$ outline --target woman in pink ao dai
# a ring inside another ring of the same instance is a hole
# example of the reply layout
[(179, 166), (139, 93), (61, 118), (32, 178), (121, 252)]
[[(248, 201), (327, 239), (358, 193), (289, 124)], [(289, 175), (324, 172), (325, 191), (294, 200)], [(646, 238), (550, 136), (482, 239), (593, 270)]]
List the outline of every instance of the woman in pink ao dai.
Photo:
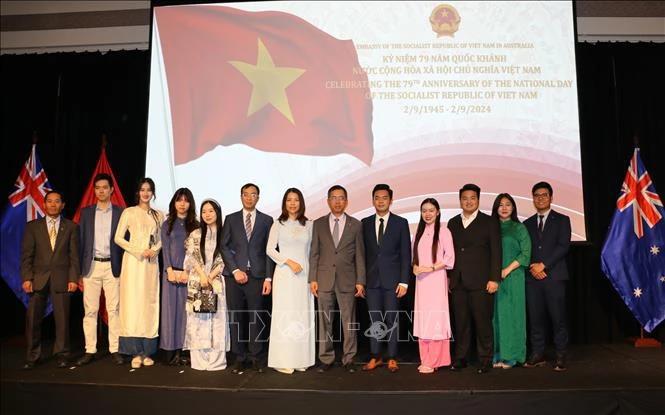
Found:
[(421, 204), (421, 216), (414, 240), (413, 255), (413, 272), (416, 277), (414, 316), (414, 334), (418, 339), (421, 364), (418, 368), (420, 373), (432, 373), (442, 366), (451, 365), (450, 349), (451, 329), (448, 296), (448, 280), (446, 271), (453, 268), (455, 257), (452, 236), (447, 227), (441, 226), (439, 202), (432, 198), (427, 198)]

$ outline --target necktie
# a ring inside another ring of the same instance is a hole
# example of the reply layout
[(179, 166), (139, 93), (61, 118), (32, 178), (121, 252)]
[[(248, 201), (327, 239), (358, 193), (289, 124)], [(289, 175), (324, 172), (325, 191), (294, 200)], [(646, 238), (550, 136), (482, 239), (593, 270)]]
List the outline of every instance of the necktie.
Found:
[(380, 247), (381, 242), (384, 232), (384, 219), (382, 218), (380, 218), (380, 223), (378, 231), (377, 243)]
[(249, 241), (252, 231), (251, 219), (251, 215), (249, 212), (246, 216), (245, 223), (245, 229), (247, 240)]
[(52, 250), (54, 249), (57, 236), (56, 223), (57, 222), (53, 219), (49, 219), (50, 225), (49, 237)]
[(340, 219), (336, 218), (333, 220), (335, 221), (332, 235), (335, 247), (337, 247), (337, 246), (339, 242), (339, 220)]
[(539, 219), (538, 230), (541, 234), (543, 231), (543, 227), (544, 215), (538, 215)]

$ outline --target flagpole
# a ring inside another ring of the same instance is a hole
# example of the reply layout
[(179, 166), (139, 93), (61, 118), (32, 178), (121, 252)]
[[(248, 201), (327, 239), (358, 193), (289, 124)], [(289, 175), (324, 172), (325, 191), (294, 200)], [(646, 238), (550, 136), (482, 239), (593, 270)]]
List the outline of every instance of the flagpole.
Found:
[[(639, 348), (657, 348), (661, 346), (661, 343), (657, 340), (653, 338), (645, 337), (644, 333), (644, 329), (641, 325), (640, 330), (640, 337), (634, 340), (634, 347)], [(635, 151), (636, 149), (639, 153), (640, 147), (639, 136), (637, 132), (635, 132), (633, 138)]]
[(633, 137), (634, 147), (636, 149), (639, 151), (640, 148), (639, 137), (637, 133), (638, 132), (635, 132)]

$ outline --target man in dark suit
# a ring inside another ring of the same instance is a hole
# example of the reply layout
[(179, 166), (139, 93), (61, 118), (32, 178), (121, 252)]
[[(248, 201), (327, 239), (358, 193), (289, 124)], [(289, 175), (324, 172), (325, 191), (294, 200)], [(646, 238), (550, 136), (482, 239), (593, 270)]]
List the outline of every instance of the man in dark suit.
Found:
[(308, 280), (313, 295), (318, 298), (318, 331), (319, 357), (320, 363), (317, 372), (322, 373), (330, 369), (335, 359), (333, 343), (333, 313), (336, 302), (340, 313), (343, 337), (343, 349), (342, 364), (350, 374), (356, 371), (353, 360), (357, 351), (356, 316), (356, 298), (365, 296), (365, 267), (364, 248), (361, 222), (345, 213), (348, 202), (346, 189), (339, 185), (334, 185), (328, 191), (328, 203), (331, 213), (314, 220), (309, 262), (310, 266)]
[(22, 288), (30, 297), (26, 317), (26, 331), (27, 351), (24, 369), (33, 369), (41, 355), (41, 326), (49, 294), (52, 300), (56, 331), (54, 351), (57, 366), (61, 368), (67, 367), (70, 341), (69, 336), (69, 317), (71, 293), (76, 290), (79, 273), (79, 254), (77, 224), (61, 216), (61, 212), (65, 205), (61, 192), (52, 190), (46, 193), (44, 201), (45, 217), (29, 222), (26, 227), (22, 245), (21, 262)]
[(273, 221), (271, 217), (256, 210), (260, 192), (259, 187), (251, 182), (242, 186), (241, 193), (242, 210), (228, 215), (223, 226), (222, 243), (222, 255), (225, 266), (223, 272), (226, 284), (226, 297), (230, 323), (231, 351), (235, 358), (232, 373), (242, 374), (245, 368), (250, 366), (259, 373), (264, 372), (264, 367), (262, 341), (259, 337), (262, 331), (268, 329), (263, 327), (264, 321), (261, 314), (265, 313), (263, 297), (270, 294), (274, 264), (266, 253), (267, 240)]
[(494, 294), (497, 290), (501, 275), (502, 253), (499, 221), (479, 211), (480, 188), (474, 184), (466, 184), (459, 191), (460, 204), (463, 212), (449, 220), (448, 227), (452, 234), (455, 250), (455, 265), (449, 274), (454, 322), (455, 344), (454, 360), (449, 370), (458, 371), (466, 366), (471, 337), (471, 318), (474, 322), (478, 357), (480, 364), (477, 370), (478, 374), (489, 372), (492, 368), (493, 350), (493, 328), (492, 323), (494, 308)]
[(545, 333), (549, 318), (553, 330), (556, 359), (554, 365), (554, 371), (566, 371), (566, 352), (568, 341), (568, 333), (566, 325), (566, 312), (565, 285), (569, 277), (565, 258), (568, 251), (571, 237), (571, 226), (569, 217), (551, 209), (553, 190), (548, 182), (539, 182), (532, 187), (533, 204), (538, 212), (524, 221), (532, 242), (532, 251), (531, 262), (526, 280), (526, 295), (530, 335), (531, 353), (524, 366), (530, 368), (544, 365)]
[(97, 351), (97, 324), (101, 289), (104, 293), (108, 318), (108, 333), (109, 351), (114, 362), (119, 365), (123, 363), (123, 357), (118, 353), (119, 331), (119, 280), (123, 251), (114, 241), (114, 237), (122, 210), (120, 206), (112, 205), (111, 198), (114, 190), (112, 177), (104, 172), (96, 175), (93, 181), (94, 191), (98, 203), (82, 208), (79, 227), (81, 268), (80, 274), (83, 282), (83, 298), (84, 308), (83, 327), (85, 338), (85, 354), (75, 362), (79, 366), (86, 365), (94, 359)]
[(411, 257), (409, 224), (406, 219), (390, 212), (394, 191), (386, 184), (378, 184), (373, 188), (372, 197), (376, 213), (362, 220), (367, 284), (366, 295), (371, 324), (369, 331), (371, 359), (362, 369), (368, 371), (383, 365), (383, 359), (381, 355), (381, 342), (387, 342), (387, 369), (392, 372), (398, 371), (397, 355), (399, 334), (398, 299), (406, 294), (411, 273)]

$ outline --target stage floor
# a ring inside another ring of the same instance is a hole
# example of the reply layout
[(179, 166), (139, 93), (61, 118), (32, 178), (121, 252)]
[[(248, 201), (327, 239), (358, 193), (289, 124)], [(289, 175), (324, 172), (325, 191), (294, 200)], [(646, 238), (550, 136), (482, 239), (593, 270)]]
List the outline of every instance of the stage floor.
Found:
[[(22, 370), (24, 350), (18, 341), (3, 342), (1, 360), (2, 414), (25, 413), (26, 408), (39, 406), (48, 411), (60, 402), (69, 402), (64, 413), (77, 413), (77, 402), (83, 395), (88, 402), (103, 404), (113, 397), (113, 410), (94, 413), (121, 413), (116, 411), (144, 412), (144, 405), (166, 413), (190, 414), (209, 413), (223, 414), (232, 407), (247, 411), (251, 409), (272, 408), (271, 413), (337, 413), (341, 411), (370, 414), (385, 406), (379, 413), (401, 413), (428, 408), (434, 413), (438, 404), (461, 408), (464, 413), (474, 413), (483, 406), (493, 407), (493, 413), (532, 413), (552, 413), (569, 408), (567, 415), (574, 413), (665, 413), (665, 353), (663, 349), (636, 349), (628, 344), (602, 344), (571, 347), (568, 372), (561, 373), (553, 372), (550, 366), (532, 369), (516, 368), (505, 370), (497, 369), (479, 376), (471, 366), (457, 374), (444, 369), (429, 375), (418, 374), (416, 361), (400, 361), (401, 371), (390, 374), (384, 367), (370, 372), (348, 373), (338, 366), (321, 375), (314, 370), (286, 375), (268, 369), (262, 374), (250, 371), (236, 376), (228, 370), (217, 372), (199, 372), (186, 367), (171, 367), (157, 362), (156, 366), (132, 370), (129, 365), (115, 366), (107, 355), (84, 367), (56, 368), (54, 360), (44, 362), (31, 371)], [(220, 398), (218, 411), (189, 410), (186, 402), (216, 402)], [(39, 397), (40, 405), (31, 402), (31, 396)], [(514, 412), (522, 404), (525, 412)]]

